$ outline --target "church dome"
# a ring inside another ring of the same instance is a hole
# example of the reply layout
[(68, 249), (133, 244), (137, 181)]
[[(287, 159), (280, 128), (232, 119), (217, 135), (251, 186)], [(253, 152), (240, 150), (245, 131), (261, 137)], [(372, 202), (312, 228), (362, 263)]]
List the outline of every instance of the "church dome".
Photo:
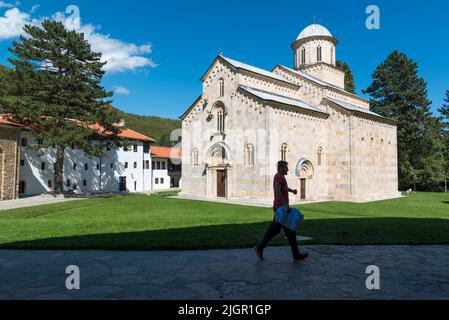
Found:
[(297, 40), (304, 39), (309, 37), (322, 36), (333, 37), (333, 36), (329, 30), (323, 26), (318, 24), (312, 24), (305, 28), (299, 35), (297, 39)]

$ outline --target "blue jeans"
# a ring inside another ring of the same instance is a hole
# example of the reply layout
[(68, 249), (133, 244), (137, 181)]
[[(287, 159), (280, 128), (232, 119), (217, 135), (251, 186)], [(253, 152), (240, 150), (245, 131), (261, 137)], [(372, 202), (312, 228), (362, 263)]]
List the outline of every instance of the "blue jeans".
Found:
[(284, 229), (285, 236), (286, 236), (289, 242), (293, 256), (293, 257), (297, 257), (299, 254), (298, 244), (297, 243), (296, 232), (289, 229), (276, 222), (275, 217), (272, 222), (269, 226), (267, 231), (258, 247), (262, 250), (265, 249), (270, 241), (281, 232), (282, 229)]

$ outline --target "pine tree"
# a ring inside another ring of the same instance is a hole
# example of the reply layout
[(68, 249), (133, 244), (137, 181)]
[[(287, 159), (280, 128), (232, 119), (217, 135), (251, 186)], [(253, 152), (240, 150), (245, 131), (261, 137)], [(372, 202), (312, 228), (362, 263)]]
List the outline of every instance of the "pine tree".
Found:
[(340, 61), (337, 61), (336, 64), (337, 68), (345, 72), (345, 91), (355, 94), (356, 88), (354, 81), (354, 77), (352, 72), (348, 64), (344, 62)]
[(10, 76), (14, 92), (0, 98), (0, 112), (12, 114), (12, 120), (27, 127), (35, 137), (45, 142), (38, 148), (55, 148), (56, 154), (54, 184), (56, 193), (63, 192), (63, 172), (64, 154), (66, 149), (82, 150), (87, 154), (100, 157), (104, 154), (106, 142), (99, 144), (91, 143), (100, 138), (99, 130), (88, 127), (98, 124), (103, 132), (108, 134), (107, 143), (113, 146), (121, 145), (118, 135), (120, 130), (115, 124), (120, 122), (116, 112), (112, 110), (110, 98), (113, 93), (106, 92), (101, 85), (101, 80), (104, 75), (103, 67), (105, 63), (100, 61), (101, 53), (92, 52), (91, 47), (82, 33), (67, 30), (61, 22), (45, 20), (41, 27), (30, 25), (24, 27), (25, 35), (13, 43), (13, 48), (9, 49), (14, 56), (8, 60), (15, 68)]
[(0, 65), (0, 97), (3, 97), (11, 93), (11, 69), (8, 68), (2, 65)]
[(437, 110), (439, 111), (441, 115), (441, 119), (443, 130), (444, 155), (445, 163), (445, 190), (447, 193), (447, 181), (449, 178), (449, 90), (447, 90), (446, 93), (446, 97), (444, 101), (443, 106), (439, 109)]
[(441, 123), (439, 119), (432, 116), (430, 109), (430, 102), (427, 97), (427, 85), (423, 78), (418, 77), (418, 65), (403, 53), (394, 50), (383, 63), (378, 66), (372, 76), (374, 82), (363, 92), (371, 95), (372, 110), (383, 116), (398, 120), (398, 151), (399, 173), (399, 184), (401, 189), (406, 189), (411, 187), (429, 190), (437, 188), (444, 178), (444, 168), (443, 147), (441, 139)]

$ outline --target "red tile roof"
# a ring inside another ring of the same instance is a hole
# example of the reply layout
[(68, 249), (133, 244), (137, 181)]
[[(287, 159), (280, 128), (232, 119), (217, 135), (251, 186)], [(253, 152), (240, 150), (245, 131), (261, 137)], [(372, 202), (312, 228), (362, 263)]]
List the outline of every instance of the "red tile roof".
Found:
[[(126, 128), (121, 128), (119, 135), (119, 137), (121, 137), (127, 139), (138, 140), (153, 143), (157, 142), (156, 141), (156, 140), (130, 129)], [(93, 130), (97, 130), (101, 135), (106, 136), (110, 135), (111, 133), (107, 131), (98, 124), (93, 124), (95, 125), (87, 125), (88, 128)], [(0, 124), (3, 124), (15, 126), (21, 126), (21, 125), (5, 119), (0, 116)], [(83, 125), (82, 121), (74, 120), (77, 124)]]
[(119, 135), (119, 136), (124, 138), (137, 140), (144, 141), (152, 143), (154, 143), (157, 141), (145, 135), (144, 135), (130, 129), (122, 129)]
[(0, 124), (9, 125), (19, 127), (20, 125), (13, 122), (9, 121), (5, 119), (0, 118)]
[[(153, 143), (157, 142), (155, 140), (149, 137), (139, 133), (133, 130), (126, 128), (122, 127), (119, 136), (126, 139), (128, 139), (144, 141), (152, 143)], [(104, 136), (106, 136), (110, 135), (110, 132), (104, 131), (106, 130), (99, 125), (97, 124), (93, 125), (88, 125), (88, 128), (92, 129), (97, 131)]]
[(182, 157), (182, 150), (177, 148), (164, 147), (156, 146), (152, 146), (151, 149), (151, 153), (152, 157), (163, 158), (172, 158), (170, 159), (178, 158), (178, 159)]

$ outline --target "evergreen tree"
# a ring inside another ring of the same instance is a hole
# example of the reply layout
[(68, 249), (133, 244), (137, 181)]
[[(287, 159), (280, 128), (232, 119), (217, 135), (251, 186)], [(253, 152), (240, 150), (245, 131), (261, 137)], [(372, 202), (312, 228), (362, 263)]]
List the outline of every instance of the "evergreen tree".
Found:
[(2, 65), (0, 65), (0, 97), (3, 97), (11, 93), (11, 70), (8, 68)]
[(447, 181), (449, 178), (449, 90), (447, 90), (446, 93), (446, 97), (444, 101), (443, 105), (439, 110), (438, 108), (439, 113), (440, 111), (443, 130), (444, 155), (445, 161), (445, 191), (447, 191)]
[(354, 77), (352, 72), (348, 64), (344, 62), (340, 61), (337, 61), (336, 64), (337, 68), (345, 72), (345, 91), (355, 94), (356, 87), (354, 81)]
[[(13, 43), (13, 48), (8, 50), (15, 56), (8, 61), (15, 67), (10, 77), (14, 92), (0, 98), (0, 112), (12, 114), (12, 120), (27, 127), (35, 137), (45, 142), (39, 148), (55, 148), (56, 154), (54, 184), (56, 193), (63, 192), (63, 173), (64, 153), (66, 148), (81, 150), (90, 155), (102, 157), (107, 143), (114, 147), (121, 145), (118, 135), (120, 130), (115, 124), (120, 120), (116, 112), (111, 107), (111, 101), (107, 100), (112, 94), (104, 90), (100, 83), (104, 74), (103, 67), (105, 63), (100, 61), (101, 53), (92, 52), (91, 47), (82, 33), (67, 30), (61, 22), (45, 20), (41, 27), (30, 25), (24, 27), (25, 35)], [(97, 140), (105, 134), (109, 135), (107, 140), (100, 144), (93, 144), (92, 141)], [(101, 129), (92, 127), (97, 123)]]
[(418, 65), (403, 53), (394, 50), (383, 63), (378, 66), (372, 76), (374, 82), (363, 92), (371, 95), (372, 110), (383, 116), (398, 120), (398, 145), (399, 185), (401, 189), (406, 189), (411, 187), (429, 190), (437, 188), (444, 178), (444, 168), (443, 145), (441, 139), (441, 123), (439, 119), (432, 116), (430, 109), (430, 102), (427, 97), (427, 85), (423, 78), (418, 77)]

